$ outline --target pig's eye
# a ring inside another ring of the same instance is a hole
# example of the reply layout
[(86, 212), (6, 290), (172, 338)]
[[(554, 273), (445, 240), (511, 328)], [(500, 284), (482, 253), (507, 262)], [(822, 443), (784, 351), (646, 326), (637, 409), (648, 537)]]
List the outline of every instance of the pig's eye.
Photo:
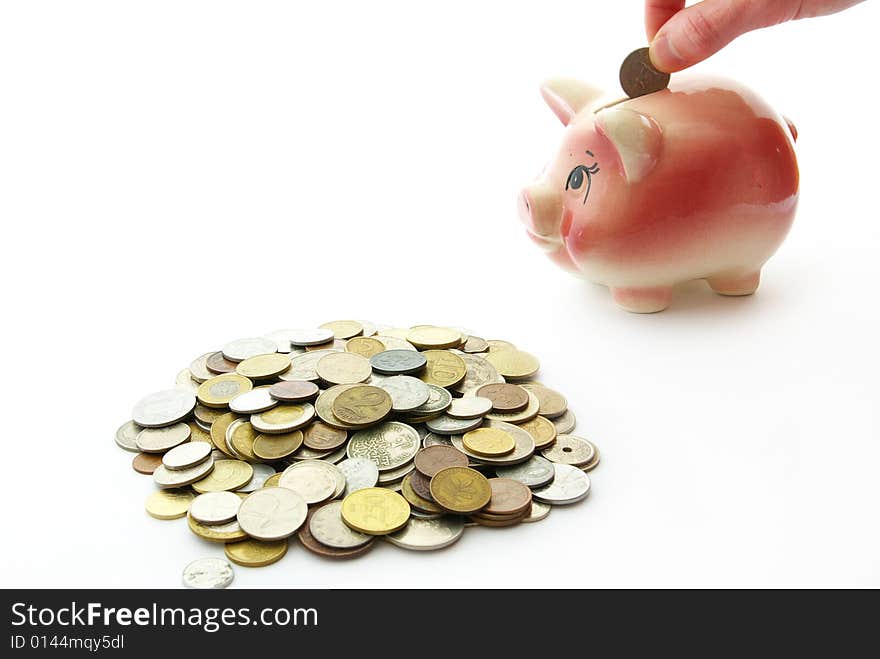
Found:
[(584, 199), (583, 203), (586, 203), (591, 188), (592, 176), (600, 171), (597, 163), (590, 166), (579, 165), (572, 170), (568, 176), (565, 189), (579, 191), (583, 188), (586, 180), (586, 189), (584, 195)]

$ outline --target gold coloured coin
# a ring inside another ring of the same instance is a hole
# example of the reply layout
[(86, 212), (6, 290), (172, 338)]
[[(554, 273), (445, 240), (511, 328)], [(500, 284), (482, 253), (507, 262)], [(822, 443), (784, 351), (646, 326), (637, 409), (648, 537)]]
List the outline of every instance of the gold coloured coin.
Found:
[(314, 418), (315, 408), (310, 404), (306, 403), (301, 405), (281, 405), (261, 413), (251, 415), (250, 420), (256, 430), (265, 434), (283, 434), (292, 432), (305, 426)]
[(386, 488), (373, 487), (358, 490), (348, 495), (343, 501), (341, 511), (343, 521), (352, 529), (371, 535), (386, 535), (397, 531), (407, 523), (410, 515), (410, 505), (401, 495)]
[(250, 379), (262, 380), (274, 377), (288, 370), (291, 366), (290, 356), (286, 354), (275, 353), (270, 354), (254, 356), (239, 362), (235, 369), (237, 374)]
[(252, 382), (246, 377), (233, 373), (228, 373), (211, 378), (200, 385), (197, 391), (196, 396), (199, 402), (208, 407), (215, 408), (227, 407), (229, 402), (238, 395), (251, 390), (253, 386)]
[(368, 359), (358, 354), (347, 352), (340, 352), (336, 353), (330, 353), (321, 358), (316, 365), (315, 369), (320, 379), (333, 385), (362, 383), (369, 379), (372, 373), (372, 367)]
[(328, 329), (332, 330), (336, 339), (349, 339), (362, 334), (364, 329), (361, 323), (353, 320), (339, 320), (325, 323), (319, 326), (322, 329)]
[(272, 461), (284, 458), (292, 454), (298, 450), (303, 442), (304, 435), (300, 430), (289, 433), (271, 435), (261, 434), (257, 435), (253, 442), (252, 449), (255, 456), (263, 460)]
[(186, 516), (189, 507), (195, 496), (192, 491), (181, 489), (165, 489), (153, 492), (147, 499), (145, 505), (146, 512), (151, 516), (160, 520), (169, 520), (178, 519)]
[(190, 442), (203, 442), (208, 443), (214, 446), (213, 441), (209, 433), (202, 429), (199, 425), (194, 422), (190, 422), (186, 425), (189, 425), (191, 431), (190, 436)]
[(419, 377), (423, 382), (445, 388), (454, 386), (463, 380), (467, 373), (467, 365), (460, 356), (446, 350), (427, 350), (422, 353), (427, 361), (424, 371)]
[(214, 470), (203, 479), (192, 484), (192, 488), (199, 493), (222, 491), (234, 491), (246, 485), (254, 475), (253, 466), (241, 460), (219, 460), (214, 463)]
[(269, 487), (274, 487), (279, 486), (279, 479), (283, 476), (283, 472), (277, 472), (265, 480), (262, 487), (264, 488)]
[(232, 543), (248, 539), (248, 535), (243, 531), (236, 520), (220, 525), (205, 525), (195, 520), (191, 515), (187, 515), (188, 526), (192, 532), (201, 538), (210, 542), (221, 543)]
[(532, 391), (526, 391), (528, 398), (528, 403), (526, 407), (520, 411), (507, 413), (494, 411), (487, 414), (485, 418), (490, 420), (508, 422), (506, 423), (517, 424), (524, 423), (533, 419), (538, 415), (540, 405), (537, 397)]
[(556, 439), (557, 435), (556, 426), (546, 418), (542, 416), (537, 416), (530, 421), (518, 425), (531, 435), (535, 442), (535, 449), (538, 450), (549, 447)]
[(231, 447), (240, 457), (250, 462), (255, 462), (260, 461), (253, 452), (253, 445), (258, 433), (254, 429), (251, 423), (245, 420), (241, 419), (230, 425), (227, 431), (227, 445)]
[(418, 348), (423, 350), (428, 349), (441, 349), (457, 347), (462, 344), (462, 337), (461, 332), (447, 327), (425, 326), (419, 326), (410, 330), (406, 337), (407, 341)]
[(430, 492), (436, 503), (448, 511), (461, 514), (473, 513), (485, 507), (491, 499), (491, 487), (488, 479), (476, 470), (466, 467), (449, 467), (435, 474), (430, 483)]
[(230, 412), (222, 415), (215, 420), (211, 426), (211, 440), (216, 448), (231, 458), (237, 458), (230, 452), (226, 442), (226, 432), (228, 428), (233, 422), (243, 417)]
[(374, 338), (364, 337), (356, 337), (349, 340), (345, 346), (345, 351), (360, 355), (368, 359), (372, 356), (386, 350), (384, 344), (380, 341)]
[(523, 388), (531, 392), (538, 398), (539, 404), (539, 414), (549, 419), (556, 418), (564, 414), (568, 407), (567, 399), (558, 392), (543, 385), (532, 382), (519, 385)]
[(400, 483), (400, 490), (401, 494), (408, 502), (412, 507), (421, 512), (437, 514), (443, 514), (445, 510), (433, 502), (420, 496), (413, 490), (411, 482), (412, 480), (412, 474), (407, 474)]
[(240, 542), (226, 544), (224, 551), (227, 557), (233, 562), (244, 567), (261, 567), (269, 565), (278, 561), (286, 555), (288, 548), (288, 538), (278, 541), (262, 541), (251, 539)]
[(392, 399), (386, 391), (377, 387), (361, 385), (351, 387), (338, 395), (333, 402), (332, 409), (333, 415), (342, 422), (352, 425), (364, 426), (377, 423), (386, 417), (391, 411), (393, 403)]
[(480, 456), (497, 457), (512, 453), (516, 445), (514, 438), (509, 433), (497, 428), (479, 428), (463, 434), (462, 440), (465, 447), (471, 452)]
[(516, 346), (509, 342), (501, 340), (496, 340), (495, 339), (486, 341), (488, 348), (488, 352), (495, 352), (505, 350), (515, 350)]
[(539, 361), (532, 355), (524, 351), (509, 349), (511, 350), (490, 351), (484, 358), (495, 367), (499, 374), (508, 379), (524, 379), (532, 377), (539, 369)]

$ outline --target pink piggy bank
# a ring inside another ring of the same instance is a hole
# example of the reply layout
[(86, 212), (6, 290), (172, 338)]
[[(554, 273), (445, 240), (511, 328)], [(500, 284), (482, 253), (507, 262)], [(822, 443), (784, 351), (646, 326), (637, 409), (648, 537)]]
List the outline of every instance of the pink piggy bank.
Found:
[(547, 82), (541, 90), (545, 100), (567, 129), (557, 155), (538, 180), (520, 194), (519, 211), (530, 235), (559, 266), (609, 287), (616, 303), (626, 310), (643, 313), (662, 311), (670, 304), (675, 284), (703, 278), (718, 294), (738, 296), (755, 293), (763, 265), (782, 243), (793, 221), (798, 199), (799, 175), (794, 148), (796, 129), (753, 92), (732, 81), (702, 78), (674, 80), (667, 90), (611, 104), (598, 90), (577, 81), (563, 79)]

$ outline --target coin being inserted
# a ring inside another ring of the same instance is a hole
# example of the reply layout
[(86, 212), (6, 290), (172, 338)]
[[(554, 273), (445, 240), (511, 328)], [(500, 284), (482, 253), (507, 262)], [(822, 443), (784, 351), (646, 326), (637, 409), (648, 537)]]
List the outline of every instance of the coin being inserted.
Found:
[(650, 60), (650, 48), (644, 47), (634, 51), (625, 58), (621, 66), (619, 76), (621, 87), (628, 97), (635, 98), (659, 91), (667, 88), (671, 77), (669, 73), (659, 71)]

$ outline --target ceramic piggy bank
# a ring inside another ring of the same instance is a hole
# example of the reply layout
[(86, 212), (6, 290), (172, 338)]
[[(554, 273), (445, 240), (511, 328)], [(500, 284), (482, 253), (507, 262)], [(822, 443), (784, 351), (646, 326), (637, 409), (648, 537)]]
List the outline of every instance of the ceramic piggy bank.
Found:
[(733, 81), (706, 78), (674, 79), (669, 89), (615, 103), (584, 83), (566, 79), (550, 81), (541, 89), (545, 100), (566, 127), (561, 148), (538, 180), (520, 194), (519, 211), (529, 233), (557, 264), (594, 282), (608, 286), (617, 305), (632, 312), (662, 311), (670, 304), (674, 284), (703, 278), (719, 295), (751, 295), (759, 285), (762, 266), (781, 244), (791, 226), (798, 201), (799, 176), (794, 147), (796, 129), (756, 94)]

